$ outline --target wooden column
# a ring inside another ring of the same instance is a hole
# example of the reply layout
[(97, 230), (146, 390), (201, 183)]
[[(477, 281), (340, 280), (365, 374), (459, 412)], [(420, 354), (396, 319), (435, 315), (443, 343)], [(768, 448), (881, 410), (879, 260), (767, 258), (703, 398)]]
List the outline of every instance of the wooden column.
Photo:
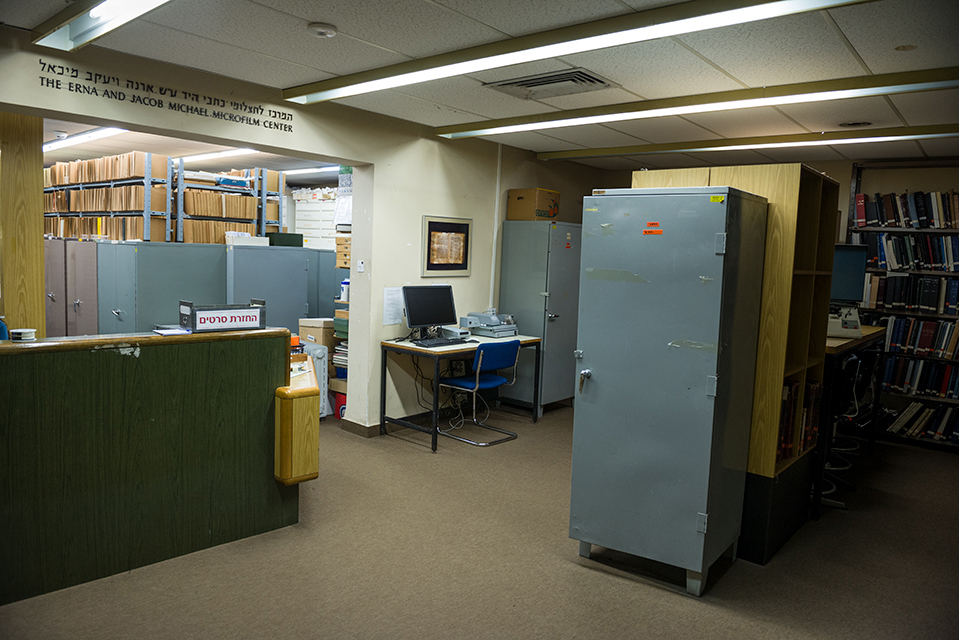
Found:
[(43, 228), (43, 171), (42, 148), (43, 120), (39, 117), (0, 112), (0, 314), (6, 317), (6, 324), (11, 328), (35, 328), (38, 338), (45, 337)]

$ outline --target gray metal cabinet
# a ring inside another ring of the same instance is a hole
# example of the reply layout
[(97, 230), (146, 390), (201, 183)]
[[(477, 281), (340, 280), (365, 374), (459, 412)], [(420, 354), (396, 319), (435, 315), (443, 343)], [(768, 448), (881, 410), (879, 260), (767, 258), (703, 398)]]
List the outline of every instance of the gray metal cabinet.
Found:
[(310, 317), (311, 308), (309, 300), (308, 284), (312, 261), (316, 264), (316, 250), (294, 247), (227, 246), (227, 277), (226, 288), (228, 305), (246, 303), (252, 298), (263, 299), (266, 303), (268, 325), (288, 328), (293, 333), (299, 332), (299, 318)]
[(700, 596), (708, 569), (725, 551), (734, 557), (740, 525), (751, 419), (766, 223), (766, 200), (726, 187), (616, 190), (584, 198), (577, 370), (580, 376), (574, 421), (570, 537), (580, 541), (580, 554), (588, 558), (593, 544), (687, 569), (687, 591)]
[(83, 335), (94, 335), (98, 333), (97, 242), (65, 240), (66, 335), (72, 336)]
[[(504, 221), (502, 242), (499, 311), (514, 316), (521, 334), (542, 337), (540, 406), (575, 396), (574, 353), (576, 348), (581, 232), (580, 224), (534, 221)], [(534, 356), (527, 350), (522, 350), (517, 381), (512, 387), (501, 387), (501, 397), (527, 403), (532, 396), (534, 365)]]
[(136, 306), (136, 255), (137, 245), (122, 243), (99, 243), (97, 252), (98, 264), (98, 300), (99, 334), (132, 333), (136, 332), (137, 311)]
[(65, 241), (61, 239), (44, 239), (44, 247), (45, 269), (44, 273), (45, 283), (45, 301), (46, 337), (52, 337), (66, 336), (66, 264)]

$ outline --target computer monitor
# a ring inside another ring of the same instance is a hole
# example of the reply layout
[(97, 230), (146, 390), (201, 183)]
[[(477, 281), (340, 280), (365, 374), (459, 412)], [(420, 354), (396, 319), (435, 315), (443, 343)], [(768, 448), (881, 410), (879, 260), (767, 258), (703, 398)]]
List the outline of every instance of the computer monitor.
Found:
[(455, 324), (459, 322), (456, 314), (452, 286), (448, 285), (429, 285), (427, 286), (403, 286), (402, 291), (408, 327), (412, 329)]
[(831, 290), (831, 302), (837, 304), (846, 304), (846, 306), (854, 306), (863, 300), (864, 283), (867, 260), (867, 247), (862, 245), (837, 244), (835, 250)]

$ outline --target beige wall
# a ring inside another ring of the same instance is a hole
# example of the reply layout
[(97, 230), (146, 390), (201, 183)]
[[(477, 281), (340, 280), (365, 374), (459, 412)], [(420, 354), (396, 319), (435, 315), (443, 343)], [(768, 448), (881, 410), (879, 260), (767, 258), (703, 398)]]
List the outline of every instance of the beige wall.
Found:
[[(562, 206), (580, 208), (583, 195), (604, 184), (604, 171), (568, 162), (539, 162), (532, 153), (479, 140), (448, 140), (436, 137), (430, 128), (333, 104), (302, 106), (282, 101), (277, 90), (91, 47), (69, 54), (30, 46), (26, 33), (0, 27), (0, 75), (3, 79), (0, 110), (102, 125), (116, 125), (144, 132), (210, 142), (248, 146), (264, 151), (355, 166), (352, 269), (351, 276), (350, 378), (346, 419), (365, 426), (379, 424), (379, 342), (405, 333), (405, 326), (382, 326), (382, 288), (423, 281), (453, 283), (458, 311), (481, 310), (496, 300), (497, 275), (494, 258), (508, 189), (539, 186), (560, 191)], [(466, 278), (420, 279), (420, 235), (423, 214), (471, 218), (474, 225), (472, 275)], [(157, 94), (161, 85), (178, 91), (177, 101), (182, 103), (184, 90), (201, 96), (194, 106), (203, 107), (203, 95), (229, 103), (234, 100), (293, 114), (293, 134), (174, 111), (130, 102), (133, 95), (170, 100)], [(390, 413), (419, 413), (408, 368), (391, 366)], [(67, 91), (68, 81), (82, 81), (88, 73), (117, 78), (118, 83), (104, 85), (127, 95), (124, 101)], [(145, 92), (127, 81), (152, 85), (153, 93)], [(356, 260), (365, 260), (365, 273), (355, 273)], [(48, 85), (59, 78), (60, 90)]]

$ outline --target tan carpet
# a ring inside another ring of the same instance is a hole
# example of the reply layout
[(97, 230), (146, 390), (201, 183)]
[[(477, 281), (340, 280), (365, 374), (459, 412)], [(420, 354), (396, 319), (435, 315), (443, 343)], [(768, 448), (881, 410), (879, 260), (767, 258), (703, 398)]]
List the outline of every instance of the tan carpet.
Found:
[(439, 452), (431, 455), (426, 434), (407, 432), (368, 440), (344, 432), (330, 419), (321, 425), (321, 472), (319, 480), (301, 485), (301, 522), (297, 525), (0, 608), (0, 638), (767, 638), (957, 638), (958, 625), (958, 463), (955, 455), (887, 445), (858, 466), (858, 491), (847, 496), (851, 511), (827, 510), (819, 521), (807, 523), (765, 568), (738, 560), (717, 578), (700, 600), (683, 593), (681, 572), (659, 580), (639, 570), (645, 565), (621, 554), (605, 553), (598, 562), (577, 557), (577, 543), (567, 538), (568, 523), (572, 408), (551, 411), (534, 426), (526, 417), (497, 412), (496, 421), (521, 433), (519, 439), (484, 450), (441, 437)]

